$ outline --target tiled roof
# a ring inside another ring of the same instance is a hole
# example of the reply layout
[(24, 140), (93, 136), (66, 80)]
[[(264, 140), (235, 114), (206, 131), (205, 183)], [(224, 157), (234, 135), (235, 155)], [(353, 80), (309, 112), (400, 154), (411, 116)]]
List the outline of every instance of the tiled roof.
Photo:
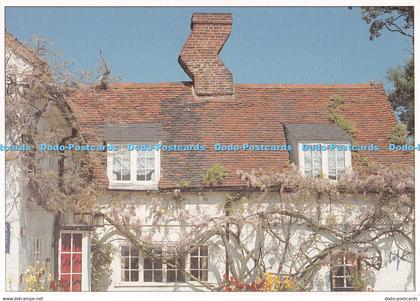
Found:
[[(206, 146), (207, 150), (203, 152), (162, 152), (161, 157), (162, 177), (160, 183), (161, 188), (175, 187), (181, 180), (189, 180), (192, 186), (200, 186), (203, 172), (216, 162), (222, 165), (229, 171), (229, 176), (223, 185), (228, 186), (242, 185), (235, 175), (236, 170), (249, 170), (261, 168), (270, 171), (281, 171), (289, 160), (288, 151), (249, 151), (215, 152), (212, 146), (216, 143), (231, 144), (262, 144), (279, 145), (286, 144), (284, 124), (307, 124), (330, 125), (327, 107), (333, 96), (341, 96), (345, 109), (341, 114), (345, 118), (352, 122), (356, 129), (356, 140), (359, 145), (377, 144), (383, 147), (388, 145), (388, 140), (396, 121), (393, 111), (382, 86), (377, 84), (327, 85), (280, 85), (234, 84), (235, 95), (195, 98), (191, 83), (171, 83), (149, 84), (118, 83), (105, 90), (90, 89), (81, 91), (68, 101), (78, 121), (82, 133), (89, 143), (102, 143), (106, 140), (104, 129), (106, 124), (136, 125), (156, 123), (160, 124), (164, 135), (161, 143), (168, 144), (186, 145), (200, 143)], [(382, 150), (378, 152), (361, 152), (361, 156), (386, 165), (391, 163), (413, 164), (413, 153), (394, 152)], [(105, 153), (102, 165), (96, 169), (96, 176), (102, 184), (107, 185)]]
[(32, 50), (25, 46), (11, 34), (9, 32), (5, 32), (5, 43), (6, 47), (10, 47), (12, 49), (25, 60), (31, 65), (35, 65), (37, 64), (41, 66), (46, 67), (47, 64), (35, 53)]

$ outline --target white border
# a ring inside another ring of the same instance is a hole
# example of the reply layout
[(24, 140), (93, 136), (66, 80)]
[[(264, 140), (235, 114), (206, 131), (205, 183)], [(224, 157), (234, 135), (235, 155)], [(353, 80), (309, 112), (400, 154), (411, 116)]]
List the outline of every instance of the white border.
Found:
[[(399, 298), (406, 297), (416, 297), (420, 299), (420, 284), (419, 277), (416, 277), (416, 292), (412, 293), (391, 292), (353, 293), (318, 292), (290, 293), (285, 292), (277, 293), (184, 293), (148, 292), (144, 293), (122, 292), (88, 293), (5, 293), (5, 278), (4, 269), (0, 274), (0, 297), (11, 297), (15, 300), (26, 297), (43, 297), (43, 300), (57, 300), (64, 301), (82, 297), (85, 300), (106, 300), (142, 298), (152, 300), (157, 298), (188, 301), (200, 299), (211, 300), (219, 298), (245, 301), (250, 300), (254, 301), (259, 299), (270, 300), (301, 300), (307, 298), (313, 300), (335, 300), (339, 297), (340, 301), (359, 299), (366, 300), (383, 300), (387, 297)], [(302, 0), (298, 2), (286, 1), (264, 0), (257, 1), (253, 0), (200, 0), (196, 1), (188, 0), (145, 0), (141, 1), (125, 0), (87, 0), (78, 2), (67, 0), (46, 0), (42, 1), (30, 0), (3, 0), (1, 4), (0, 17), (3, 22), (2, 29), (0, 33), (0, 46), (4, 52), (4, 18), (5, 6), (153, 6), (157, 7), (172, 6), (302, 6), (358, 6), (411, 5), (415, 5), (415, 28), (419, 28), (420, 9), (415, 0), (400, 0), (396, 1), (382, 0), (365, 1), (325, 0)], [(0, 214), (3, 220), (5, 209), (5, 184), (4, 179), (0, 184)], [(4, 235), (0, 235), (0, 259), (2, 268), (5, 258), (5, 246)], [(4, 178), (5, 167), (4, 162), (4, 152), (0, 152), (0, 180)], [(0, 143), (4, 144), (5, 134), (4, 122), (0, 122)], [(4, 68), (1, 68), (0, 94), (4, 95)], [(416, 131), (415, 142), (420, 143), (420, 125), (416, 124)], [(0, 120), (4, 120), (4, 96), (0, 107)], [(420, 95), (419, 78), (416, 75), (416, 84), (415, 95)], [(418, 55), (415, 55), (415, 70), (419, 70)], [(0, 222), (0, 233), (5, 233), (4, 222)], [(420, 107), (416, 105), (415, 112), (416, 116), (420, 116)], [(420, 161), (420, 157), (416, 152), (415, 157), (416, 167)], [(4, 55), (0, 55), (0, 62), (4, 67)], [(416, 260), (416, 271), (420, 270), (419, 260)], [(420, 233), (416, 230), (416, 240), (420, 241)], [(416, 178), (420, 177), (420, 171), (416, 168)], [(418, 49), (419, 44), (416, 39), (414, 49)], [(416, 224), (419, 224), (419, 215), (416, 214)], [(416, 191), (420, 187), (417, 180)], [(419, 198), (416, 193), (416, 203)]]

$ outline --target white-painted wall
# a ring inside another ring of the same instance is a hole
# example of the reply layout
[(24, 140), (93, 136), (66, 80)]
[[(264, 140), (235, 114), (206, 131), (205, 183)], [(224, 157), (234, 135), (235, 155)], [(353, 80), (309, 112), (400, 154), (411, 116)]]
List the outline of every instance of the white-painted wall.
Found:
[[(38, 206), (34, 206), (28, 201), (27, 180), (22, 171), (22, 166), (14, 159), (13, 161), (13, 154), (6, 163), (6, 222), (10, 223), (11, 230), (10, 241), (10, 253), (6, 253), (6, 290), (15, 291), (23, 289), (19, 282), (21, 275), (25, 272), (28, 267), (34, 263), (34, 242), (36, 237), (41, 239), (41, 264), (44, 264), (47, 260), (50, 271), (52, 271), (53, 263), (52, 231), (53, 227), (53, 215)], [(18, 74), (29, 72), (33, 69), (25, 60), (8, 48), (6, 50), (6, 60)], [(13, 133), (10, 129), (6, 129), (6, 144), (12, 144), (10, 137), (13, 137)], [(43, 123), (48, 125), (48, 121), (44, 119)]]
[[(407, 291), (414, 290), (414, 264), (413, 259), (409, 257), (404, 260), (398, 257), (398, 248), (385, 241), (381, 244), (384, 260), (382, 269), (373, 273), (374, 277), (369, 280), (374, 291)], [(112, 278), (111, 284), (108, 288), (109, 291), (176, 291), (207, 290), (203, 286), (193, 282), (181, 283), (132, 283), (121, 283), (121, 269), (120, 246), (128, 242), (112, 228), (110, 224), (102, 229), (98, 229), (98, 234), (107, 241), (112, 243), (116, 250), (112, 264)], [(227, 192), (207, 192), (200, 195), (196, 193), (183, 193), (185, 207), (190, 212), (202, 211), (210, 215), (220, 214), (218, 205), (223, 202), (226, 196)], [(337, 224), (342, 223), (370, 207), (368, 196), (359, 195), (361, 197), (355, 200), (344, 197), (341, 201), (348, 213), (343, 215), (343, 205), (331, 208), (337, 217)], [(218, 241), (213, 240), (209, 248), (209, 282), (216, 284), (221, 282), (225, 270), (224, 255), (224, 249), (217, 247)], [(148, 215), (148, 207), (150, 203), (150, 196), (140, 192), (132, 192), (124, 200), (131, 203), (135, 200), (137, 216), (142, 220), (142, 232), (144, 236), (152, 228), (145, 222)], [(328, 264), (322, 267), (315, 278), (313, 291), (330, 291), (330, 269)], [(182, 236), (175, 225), (168, 230), (169, 234), (162, 233), (155, 233), (152, 240), (157, 242), (167, 238), (175, 242)], [(272, 194), (265, 197), (261, 206), (268, 206), (273, 203), (280, 202), (278, 194)], [(294, 242), (297, 244), (306, 239), (309, 232), (303, 229), (298, 231)], [(323, 215), (326, 219), (330, 211), (330, 205), (326, 203), (322, 207)], [(273, 254), (272, 263), (273, 273), (277, 266)], [(168, 202), (174, 202), (170, 196), (166, 196)]]

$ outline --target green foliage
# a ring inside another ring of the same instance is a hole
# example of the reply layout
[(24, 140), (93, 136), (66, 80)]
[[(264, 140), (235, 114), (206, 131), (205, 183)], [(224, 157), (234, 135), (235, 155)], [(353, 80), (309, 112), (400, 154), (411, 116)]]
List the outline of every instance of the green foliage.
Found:
[(397, 114), (402, 122), (406, 124), (410, 135), (414, 135), (414, 86), (415, 82), (414, 75), (414, 58), (412, 57), (406, 61), (404, 67), (398, 66), (392, 69), (389, 69), (387, 73), (387, 77), (393, 85), (393, 90), (388, 96), (392, 106), (394, 110)]
[(368, 284), (368, 282), (363, 272), (359, 271), (358, 271), (354, 273), (351, 278), (352, 284), (355, 289), (359, 291), (366, 291)]
[(401, 145), (409, 143), (408, 142), (408, 136), (407, 125), (403, 123), (399, 122), (394, 126), (393, 131), (389, 139), (389, 142), (393, 144)]
[(358, 166), (368, 167), (372, 165), (372, 163), (368, 158), (364, 157), (363, 157), (356, 151), (352, 153), (352, 159), (356, 164), (356, 162), (360, 165)]
[(203, 174), (202, 179), (203, 183), (207, 186), (212, 187), (222, 184), (228, 174), (224, 167), (218, 164), (214, 164)]
[(114, 249), (111, 243), (101, 242), (96, 234), (93, 234), (91, 241), (91, 285), (92, 291), (106, 291), (111, 282), (111, 278), (112, 272), (111, 266), (114, 250)]
[(29, 292), (46, 291), (50, 291), (50, 284), (52, 279), (51, 274), (48, 269), (47, 264), (42, 265), (37, 261), (33, 266), (29, 266), (25, 272), (21, 276), (21, 283), (24, 287), (24, 291)]
[(370, 25), (370, 40), (381, 36), (382, 31), (384, 28), (391, 32), (396, 32), (411, 39), (412, 42), (414, 42), (414, 6), (374, 6), (372, 7), (362, 7), (362, 18), (366, 23)]
[(353, 123), (352, 123), (339, 114), (339, 111), (343, 111), (344, 109), (344, 103), (341, 97), (341, 96), (336, 95), (331, 98), (330, 104), (328, 106), (329, 119), (338, 126), (340, 127), (347, 132), (347, 133), (351, 138), (353, 144), (355, 143), (355, 139), (356, 129)]
[(186, 180), (181, 180), (180, 182), (179, 180), (178, 187), (181, 189), (188, 189), (190, 186), (190, 182)]
[[(414, 6), (389, 6), (385, 7), (381, 6), (375, 7), (362, 7), (362, 18), (366, 23), (370, 25), (370, 39), (379, 38), (384, 29), (390, 32), (396, 32), (410, 39), (413, 48), (414, 45)], [(414, 135), (414, 57), (412, 49), (410, 58), (406, 61), (404, 66), (398, 66), (387, 71), (387, 77), (393, 86), (393, 90), (388, 96), (394, 110), (402, 122), (406, 124), (410, 135)]]

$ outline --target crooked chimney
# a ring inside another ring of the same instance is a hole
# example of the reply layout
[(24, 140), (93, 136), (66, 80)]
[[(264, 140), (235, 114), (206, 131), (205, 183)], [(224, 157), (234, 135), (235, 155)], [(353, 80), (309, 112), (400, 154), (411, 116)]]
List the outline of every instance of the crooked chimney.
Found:
[(191, 21), (191, 32), (178, 57), (178, 61), (183, 69), (192, 80), (194, 85), (195, 94), (198, 96), (207, 96), (230, 95), (234, 94), (233, 87), (233, 78), (231, 73), (219, 58), (219, 54), (230, 34), (232, 25), (232, 16), (228, 13), (193, 13)]

